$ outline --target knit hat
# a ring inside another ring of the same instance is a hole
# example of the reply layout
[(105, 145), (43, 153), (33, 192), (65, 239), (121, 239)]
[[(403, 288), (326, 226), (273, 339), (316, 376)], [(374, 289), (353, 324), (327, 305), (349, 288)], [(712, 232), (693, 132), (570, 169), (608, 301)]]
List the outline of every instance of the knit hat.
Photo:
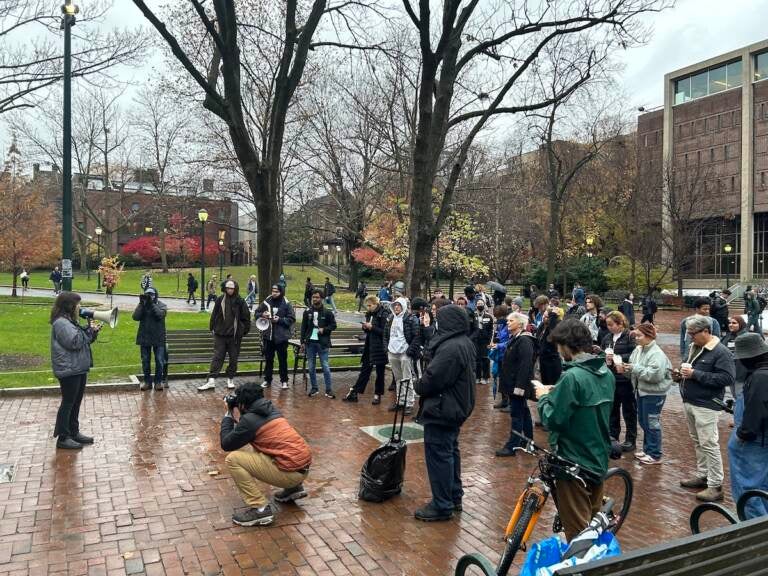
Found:
[(737, 337), (735, 341), (735, 357), (740, 360), (752, 358), (766, 354), (768, 354), (768, 344), (762, 338), (760, 334), (756, 333), (746, 333)]
[(641, 333), (645, 336), (651, 339), (655, 340), (657, 336), (657, 332), (655, 327), (652, 323), (646, 322), (636, 326), (635, 330)]
[(429, 306), (428, 302), (424, 299), (420, 297), (416, 297), (412, 300), (411, 304), (413, 311), (417, 311), (423, 308), (428, 308)]
[(517, 305), (521, 308), (522, 308), (524, 304), (524, 300), (523, 297), (519, 296), (513, 299), (513, 303)]
[(236, 286), (235, 282), (232, 280), (228, 280), (225, 284), (225, 288), (235, 288)]

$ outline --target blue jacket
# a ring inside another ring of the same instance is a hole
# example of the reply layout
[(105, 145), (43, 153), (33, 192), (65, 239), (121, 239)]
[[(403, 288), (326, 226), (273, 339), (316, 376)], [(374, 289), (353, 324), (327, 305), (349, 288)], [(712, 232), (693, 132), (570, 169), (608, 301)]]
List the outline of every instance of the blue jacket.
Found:
[[(680, 344), (681, 358), (686, 360), (688, 353), (688, 347), (690, 346), (691, 340), (687, 335), (686, 326), (686, 321), (691, 317), (687, 317), (681, 321), (680, 328)], [(720, 338), (721, 334), (720, 324), (713, 318), (709, 316), (711, 327), (711, 334)]]

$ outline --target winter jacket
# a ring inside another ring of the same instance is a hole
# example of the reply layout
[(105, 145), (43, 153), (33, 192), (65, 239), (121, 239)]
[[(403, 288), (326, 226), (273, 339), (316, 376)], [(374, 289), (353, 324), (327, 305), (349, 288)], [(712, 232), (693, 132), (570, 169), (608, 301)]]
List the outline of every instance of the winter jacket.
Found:
[(625, 299), (618, 307), (619, 311), (624, 315), (628, 322), (628, 326), (632, 327), (635, 326), (635, 319), (634, 304), (632, 301)]
[(549, 335), (559, 322), (559, 317), (555, 311), (548, 313), (548, 322), (541, 322), (536, 331), (537, 347), (537, 353), (542, 381), (546, 384), (555, 383), (560, 376), (562, 369), (562, 360), (557, 350), (557, 346), (549, 341)]
[(708, 343), (702, 348), (692, 345), (689, 351), (687, 362), (692, 364), (694, 372), (690, 379), (683, 379), (680, 384), (681, 394), (684, 402), (696, 406), (717, 410), (723, 409), (712, 400), (716, 399), (723, 400), (725, 388), (735, 383), (735, 370), (734, 359), (726, 347), (722, 345), (717, 337), (712, 337)]
[[(419, 358), (421, 355), (421, 350), (423, 343), (423, 338), (421, 332), (420, 320), (418, 314), (412, 314), (407, 311), (407, 301), (403, 298), (398, 298), (396, 302), (400, 301), (403, 306), (403, 327), (404, 337), (407, 344), (406, 354), (412, 358)], [(384, 350), (388, 351), (390, 340), (393, 321), (395, 320), (396, 316), (393, 312), (388, 317), (383, 336)]]
[(165, 321), (167, 313), (167, 307), (165, 303), (160, 302), (155, 291), (149, 304), (143, 297), (135, 309), (132, 316), (133, 320), (139, 322), (136, 338), (136, 344), (140, 346), (164, 346), (166, 343), (166, 328)]
[(216, 300), (211, 315), (209, 323), (209, 328), (216, 336), (233, 337), (238, 340), (242, 338), (249, 333), (251, 325), (250, 310), (244, 299), (239, 294), (239, 286), (235, 281), (235, 290), (231, 297), (226, 294), (219, 296)]
[(198, 286), (198, 282), (194, 276), (188, 276), (187, 281), (187, 288), (188, 292), (193, 292), (197, 290)]
[[(733, 333), (729, 331), (725, 332), (725, 335), (721, 338), (721, 343), (731, 352), (732, 356), (735, 354), (735, 340), (740, 335), (748, 333), (746, 328), (737, 333)], [(737, 384), (744, 384), (748, 374), (746, 367), (738, 360), (734, 356), (735, 374), (735, 380)]]
[(604, 359), (590, 354), (581, 354), (573, 360), (564, 364), (564, 372), (553, 389), (537, 402), (542, 425), (549, 429), (549, 444), (557, 455), (577, 463), (585, 470), (592, 474), (591, 480), (599, 482), (607, 472), (610, 449), (609, 421), (612, 408), (615, 388), (614, 377), (605, 364)]
[(380, 287), (378, 294), (378, 297), (380, 301), (391, 301), (391, 294), (388, 288), (384, 287)]
[(247, 284), (247, 292), (246, 296), (253, 294), (255, 295), (258, 294), (258, 289), (257, 285), (255, 281), (249, 280)]
[(372, 323), (372, 328), (366, 331), (366, 337), (363, 354), (361, 359), (364, 363), (366, 357), (372, 365), (388, 364), (387, 346), (384, 343), (384, 333), (390, 314), (388, 310), (383, 306), (379, 304), (373, 313), (366, 312), (365, 321)]
[[(635, 348), (635, 344), (631, 338), (628, 331), (623, 331), (614, 343), (612, 332), (604, 337), (601, 347), (604, 350), (611, 347), (614, 351), (614, 355), (620, 355), (623, 363), (629, 362), (630, 356)], [(620, 373), (616, 373), (615, 364), (608, 367), (614, 375), (616, 386), (630, 386), (630, 381), (628, 372)]]
[(633, 386), (639, 396), (654, 395), (666, 395), (672, 384), (671, 373), (672, 366), (669, 359), (654, 339), (648, 345), (635, 347), (629, 359), (631, 366), (630, 378)]
[(598, 316), (597, 314), (591, 314), (587, 312), (580, 317), (580, 321), (587, 326), (594, 342), (599, 344), (601, 342), (599, 333)]
[(486, 312), (482, 314), (475, 313), (475, 322), (476, 330), (474, 331), (473, 338), (478, 350), (485, 350), (490, 343), (493, 335), (494, 325), (495, 320), (491, 314)]
[(585, 292), (583, 288), (579, 287), (580, 288), (574, 288), (572, 295), (572, 298), (577, 305), (582, 306), (586, 306), (586, 296)]
[[(293, 326), (296, 320), (294, 309), (288, 300), (282, 295), (276, 299), (271, 294), (258, 307), (255, 312), (256, 319), (261, 316), (263, 312), (269, 311), (272, 316), (276, 316), (280, 319), (275, 323), (271, 323), (271, 328), (263, 333), (264, 340), (270, 340), (276, 344), (281, 344), (289, 341), (292, 335)], [(276, 312), (273, 311), (277, 308)]]
[(60, 283), (62, 280), (62, 275), (60, 271), (52, 271), (48, 279), (55, 283)]
[(326, 298), (327, 298), (335, 294), (336, 290), (335, 286), (330, 282), (326, 282), (324, 285), (324, 294)]
[(745, 305), (745, 311), (748, 316), (754, 317), (758, 317), (760, 314), (760, 304), (757, 297), (754, 293), (749, 292), (744, 295)]
[(64, 378), (70, 376), (87, 373), (93, 365), (90, 344), (96, 340), (97, 334), (89, 328), (84, 328), (70, 319), (63, 317), (59, 317), (52, 323), (51, 336), (51, 355), (52, 371), (57, 378)]
[(534, 399), (534, 389), (531, 381), (534, 377), (535, 355), (536, 342), (534, 336), (526, 331), (512, 337), (508, 341), (501, 363), (502, 367), (500, 371), (500, 387), (505, 394), (523, 397), (527, 399)]
[[(687, 328), (686, 323), (690, 316), (682, 320), (680, 326), (680, 342), (681, 358), (686, 358), (688, 355), (688, 349), (691, 344), (691, 338), (687, 334)], [(721, 332), (719, 323), (709, 316), (711, 328), (711, 334), (719, 338), (721, 336)]]
[(415, 390), (420, 396), (419, 420), (424, 426), (429, 424), (457, 427), (462, 425), (472, 412), (475, 402), (475, 375), (476, 353), (474, 345), (467, 335), (467, 326), (466, 313), (457, 305), (446, 305), (439, 309), (437, 315), (438, 329), (430, 343), (431, 360), (422, 378), (416, 381)]
[(748, 375), (745, 384), (743, 393), (744, 411), (742, 419), (736, 430), (736, 434), (739, 439), (745, 442), (757, 441), (765, 448), (765, 438), (768, 427), (768, 363), (762, 362), (757, 368)]
[(721, 333), (727, 330), (728, 324), (729, 307), (725, 299), (719, 296), (712, 298), (712, 303), (710, 307), (710, 314), (720, 326), (721, 330)]
[[(306, 345), (311, 342), (318, 342), (323, 349), (329, 348), (331, 344), (331, 334), (337, 327), (335, 316), (332, 311), (327, 309), (322, 305), (318, 310), (311, 307), (305, 309), (302, 318), (300, 339), (302, 344)], [(318, 334), (314, 341), (311, 337), (316, 327), (318, 330)], [(315, 314), (317, 314), (317, 324), (315, 324)], [(323, 332), (319, 332), (320, 328)]]
[(216, 282), (212, 277), (207, 283), (206, 290), (207, 288), (207, 293), (210, 297), (210, 295), (215, 295), (216, 293)]
[(221, 422), (220, 443), (222, 449), (229, 452), (237, 450), (250, 443), (255, 451), (270, 455), (279, 469), (289, 472), (308, 470), (312, 460), (311, 452), (306, 442), (274, 406), (271, 401), (261, 397), (249, 407), (236, 423), (231, 416), (226, 415)]
[(646, 296), (642, 301), (642, 311), (643, 315), (653, 315), (657, 312), (658, 308), (656, 301), (650, 296)]

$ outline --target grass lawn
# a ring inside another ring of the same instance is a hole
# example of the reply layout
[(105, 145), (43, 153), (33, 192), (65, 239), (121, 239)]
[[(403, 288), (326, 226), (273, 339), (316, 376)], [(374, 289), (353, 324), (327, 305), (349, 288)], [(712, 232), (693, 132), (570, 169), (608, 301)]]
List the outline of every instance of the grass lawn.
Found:
[[(171, 271), (165, 274), (158, 270), (153, 270), (153, 283), (162, 297), (187, 297), (186, 280), (188, 272), (192, 272), (199, 281), (200, 271), (199, 267)], [(308, 265), (303, 272), (299, 265), (287, 265), (285, 269), (287, 284), (287, 296), (290, 301), (302, 303), (303, 299), (305, 279), (309, 276), (316, 285), (323, 286), (326, 274), (320, 269)], [(115, 293), (138, 293), (141, 279), (145, 269), (125, 269)], [(257, 275), (257, 268), (245, 266), (224, 266), (223, 275), (231, 273), (240, 286), (241, 295), (245, 296), (245, 291), (250, 274)], [(334, 298), (338, 307), (343, 310), (351, 310), (357, 307), (353, 293), (343, 289), (337, 285), (335, 276), (330, 279), (338, 287)], [(90, 282), (86, 276), (76, 272), (73, 282), (73, 290), (95, 291), (97, 283), (96, 273), (92, 272)], [(30, 288), (51, 288), (52, 284), (48, 279), (50, 270), (35, 270), (30, 273)], [(12, 281), (10, 273), (4, 272), (0, 274), (0, 285), (10, 285)], [(211, 273), (218, 275), (218, 267), (206, 267), (206, 280), (210, 278)], [(269, 296), (268, 287), (260, 287), (259, 298)]]
[[(51, 299), (25, 299), (25, 306), (0, 302), (0, 388), (55, 385), (59, 384), (50, 370), (50, 327), (48, 323)], [(134, 344), (138, 324), (131, 319), (130, 312), (123, 312), (117, 327), (112, 330), (105, 326), (93, 346), (94, 365), (89, 374), (89, 382), (128, 381), (128, 375), (141, 373), (139, 348)], [(166, 323), (167, 329), (199, 329), (208, 327), (209, 316), (204, 314), (193, 314), (181, 312), (169, 312)], [(208, 365), (171, 366), (171, 373), (207, 371)], [(360, 361), (355, 358), (334, 360), (333, 365), (357, 365)], [(239, 369), (246, 370), (259, 368), (255, 363), (239, 363)], [(289, 367), (293, 366), (293, 348), (289, 348)], [(42, 305), (27, 305), (26, 300), (33, 300)]]

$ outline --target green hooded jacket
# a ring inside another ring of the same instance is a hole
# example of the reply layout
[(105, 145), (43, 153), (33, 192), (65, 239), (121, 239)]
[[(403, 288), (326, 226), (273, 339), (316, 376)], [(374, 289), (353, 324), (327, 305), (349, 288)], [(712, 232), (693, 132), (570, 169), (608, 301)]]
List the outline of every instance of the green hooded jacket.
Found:
[(604, 357), (583, 354), (572, 361), (564, 363), (564, 371), (552, 391), (539, 399), (538, 406), (541, 422), (550, 430), (549, 439), (550, 447), (560, 456), (576, 463), (600, 479), (607, 472), (610, 447), (609, 420), (614, 397), (615, 378), (606, 365)]

